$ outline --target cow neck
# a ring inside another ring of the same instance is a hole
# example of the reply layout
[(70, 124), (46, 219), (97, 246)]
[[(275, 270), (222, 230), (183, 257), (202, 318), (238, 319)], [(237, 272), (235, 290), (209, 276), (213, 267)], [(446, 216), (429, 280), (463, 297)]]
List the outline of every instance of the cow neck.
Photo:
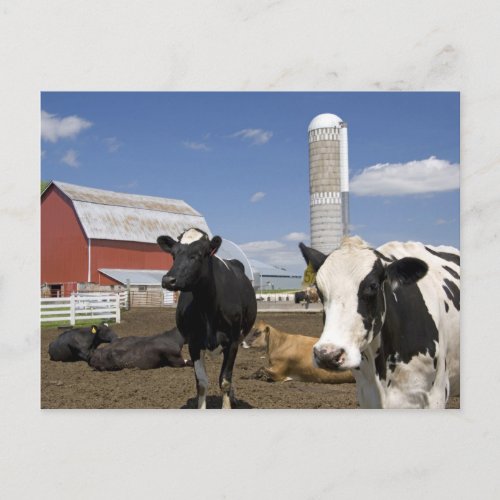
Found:
[(413, 283), (397, 289), (393, 292), (387, 289), (385, 294), (386, 312), (380, 335), (385, 361), (388, 365), (388, 369), (392, 371), (399, 362), (409, 363), (414, 356), (429, 354), (433, 358), (436, 353), (436, 345), (439, 341), (439, 334), (433, 318), (426, 304), (421, 291), (417, 283)]
[(101, 339), (97, 336), (99, 334), (94, 334), (91, 345), (90, 345), (89, 349), (93, 351), (102, 343), (103, 343)]
[(203, 310), (209, 310), (215, 302), (216, 290), (214, 272), (213, 266), (215, 257), (210, 255), (208, 258), (208, 263), (202, 275), (196, 284), (192, 291), (194, 300), (201, 306)]
[(282, 345), (286, 340), (286, 334), (272, 327), (269, 327), (269, 332), (265, 335), (267, 335), (267, 353), (269, 357), (269, 352), (271, 352)]
[(375, 408), (382, 408), (385, 400), (385, 392), (379, 375), (376, 368), (377, 358), (380, 354), (379, 350), (381, 349), (380, 340), (380, 336), (377, 336), (362, 353), (362, 360), (359, 369), (351, 371), (356, 381), (358, 396), (358, 400), (362, 407)]

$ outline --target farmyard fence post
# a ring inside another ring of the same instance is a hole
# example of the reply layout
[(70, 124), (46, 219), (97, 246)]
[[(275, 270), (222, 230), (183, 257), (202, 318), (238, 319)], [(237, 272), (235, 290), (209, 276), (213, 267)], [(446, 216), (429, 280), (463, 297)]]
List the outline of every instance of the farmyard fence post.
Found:
[(120, 302), (120, 295), (118, 294), (117, 293), (115, 297), (116, 303), (116, 307), (115, 311), (116, 317), (116, 323), (120, 323), (121, 319)]
[(75, 296), (73, 293), (70, 297), (70, 323), (73, 327), (74, 326), (76, 322), (75, 319)]

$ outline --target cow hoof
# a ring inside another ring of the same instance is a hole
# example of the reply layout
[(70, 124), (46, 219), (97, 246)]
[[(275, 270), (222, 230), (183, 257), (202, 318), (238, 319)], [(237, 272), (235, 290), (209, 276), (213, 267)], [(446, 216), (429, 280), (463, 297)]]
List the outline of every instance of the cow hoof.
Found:
[(222, 399), (222, 409), (232, 409), (232, 403), (231, 405), (232, 400), (229, 396), (228, 394), (223, 394)]

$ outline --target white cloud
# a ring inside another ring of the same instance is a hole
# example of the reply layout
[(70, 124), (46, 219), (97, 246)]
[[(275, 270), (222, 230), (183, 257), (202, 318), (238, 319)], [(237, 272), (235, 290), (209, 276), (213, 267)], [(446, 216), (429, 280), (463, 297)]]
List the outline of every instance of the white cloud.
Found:
[(439, 218), (435, 221), (435, 225), (441, 225), (453, 223), (455, 219), (448, 220), (443, 218)]
[(299, 242), (307, 240), (309, 240), (309, 235), (303, 232), (292, 232), (283, 237), (285, 240), (295, 242)]
[(247, 139), (251, 141), (253, 145), (261, 145), (266, 143), (270, 140), (273, 135), (273, 131), (266, 131), (262, 129), (243, 129), (231, 135), (230, 137), (240, 137), (244, 139)]
[(301, 275), (306, 265), (296, 242), (286, 244), (276, 240), (267, 240), (263, 241), (256, 241), (245, 243), (238, 246), (245, 252), (250, 259), (255, 259), (260, 261), (280, 268), (284, 268), (295, 274)]
[(262, 192), (256, 192), (251, 196), (250, 201), (253, 203), (259, 202), (260, 201), (265, 197), (266, 193)]
[(71, 149), (66, 152), (66, 154), (61, 158), (61, 162), (62, 162), (73, 168), (78, 168), (80, 164), (77, 158), (77, 152)]
[(379, 164), (365, 168), (362, 172), (354, 177), (351, 182), (351, 192), (360, 196), (396, 196), (438, 192), (454, 190), (459, 188), (459, 165), (432, 156), (423, 160), (417, 160), (405, 163)]
[(207, 145), (203, 143), (199, 143), (191, 141), (185, 141), (182, 143), (185, 148), (194, 150), (205, 151), (210, 151), (210, 149)]
[(284, 248), (285, 246), (284, 244), (278, 241), (274, 240), (268, 240), (266, 241), (258, 241), (250, 242), (239, 245), (244, 252), (251, 253), (257, 253), (270, 251)]
[(109, 137), (102, 140), (107, 147), (109, 152), (112, 153), (117, 151), (122, 145), (122, 143), (120, 143), (116, 137)]
[(63, 138), (74, 138), (82, 131), (92, 126), (91, 122), (75, 115), (62, 118), (42, 110), (41, 115), (41, 133), (42, 139), (54, 143)]

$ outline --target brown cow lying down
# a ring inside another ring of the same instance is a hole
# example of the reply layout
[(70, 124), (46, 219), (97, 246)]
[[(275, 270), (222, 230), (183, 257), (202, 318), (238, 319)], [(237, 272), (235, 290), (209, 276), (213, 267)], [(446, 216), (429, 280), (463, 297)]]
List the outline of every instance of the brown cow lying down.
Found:
[(121, 338), (106, 346), (95, 350), (89, 361), (89, 365), (98, 371), (115, 371), (127, 368), (152, 369), (168, 366), (177, 367), (192, 366), (191, 362), (183, 359), (181, 352), (185, 339), (175, 327), (174, 329), (158, 335), (141, 337), (135, 336)]
[(246, 338), (242, 347), (266, 347), (269, 364), (269, 368), (263, 368), (264, 373), (273, 381), (284, 381), (292, 379), (307, 382), (330, 383), (337, 384), (355, 381), (350, 371), (335, 372), (313, 367), (313, 345), (319, 340), (316, 338), (282, 332), (261, 320), (256, 323), (253, 331)]

